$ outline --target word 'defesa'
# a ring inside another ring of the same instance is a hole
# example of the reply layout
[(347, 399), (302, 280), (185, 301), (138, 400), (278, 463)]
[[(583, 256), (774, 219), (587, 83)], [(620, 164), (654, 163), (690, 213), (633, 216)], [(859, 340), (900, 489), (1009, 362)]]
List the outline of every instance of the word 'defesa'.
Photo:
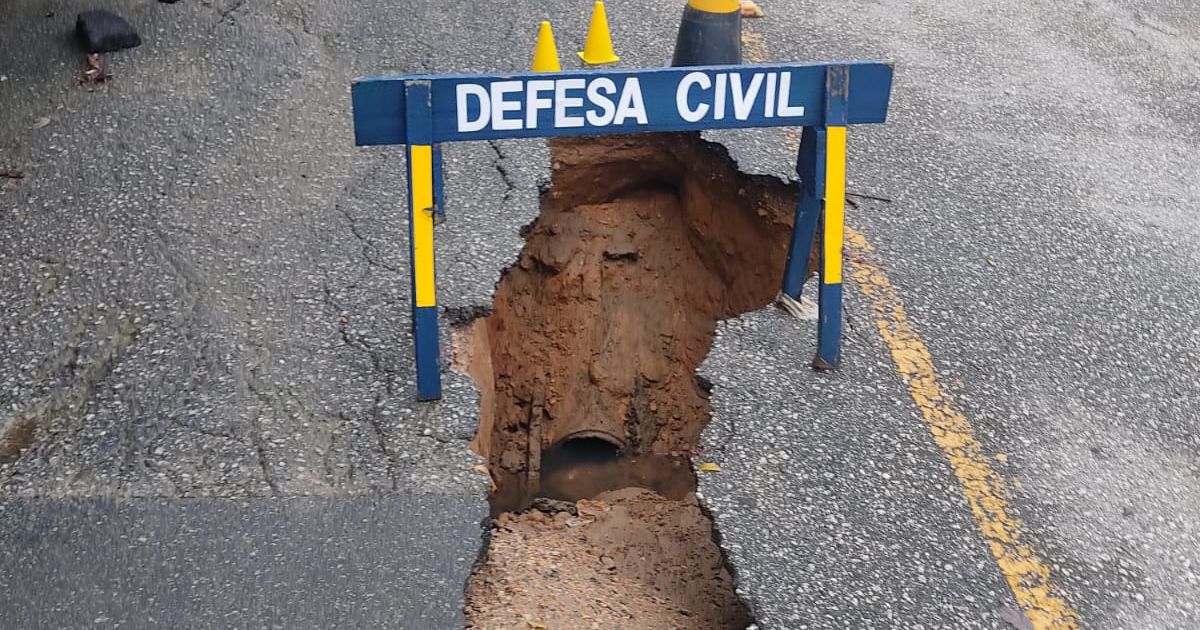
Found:
[[(544, 128), (566, 128), (618, 126), (633, 123), (639, 125), (649, 125), (649, 114), (638, 77), (619, 77), (597, 76), (588, 78), (577, 77), (494, 81), (487, 85), (464, 83), (456, 85), (456, 119), (458, 132), (467, 133), (488, 130), (507, 131)], [(783, 71), (747, 73), (729, 72), (718, 73), (692, 72), (681, 77), (674, 88), (674, 111), (682, 121), (689, 123), (724, 120), (728, 117), (743, 121), (755, 116), (766, 118), (803, 117), (806, 107), (791, 103), (791, 72)], [(655, 93), (651, 96), (669, 98), (668, 94)]]

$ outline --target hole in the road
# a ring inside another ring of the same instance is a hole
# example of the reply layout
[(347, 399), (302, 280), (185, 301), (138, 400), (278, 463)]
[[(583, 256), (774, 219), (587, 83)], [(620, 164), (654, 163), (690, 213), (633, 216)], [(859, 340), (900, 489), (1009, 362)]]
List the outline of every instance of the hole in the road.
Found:
[(743, 176), (720, 147), (683, 133), (552, 141), (553, 180), (517, 264), (507, 271), (497, 289), (491, 314), (456, 331), (456, 360), (479, 384), (482, 394), (481, 424), (474, 446), (487, 460), (498, 486), (492, 497), (494, 522), (487, 554), (468, 587), (468, 628), (502, 628), (528, 623), (533, 627), (740, 629), (750, 622), (749, 612), (735, 594), (710, 522), (695, 499), (695, 477), (689, 463), (709, 415), (708, 391), (694, 373), (709, 350), (717, 321), (768, 305), (780, 287), (794, 202), (794, 190), (775, 179)]

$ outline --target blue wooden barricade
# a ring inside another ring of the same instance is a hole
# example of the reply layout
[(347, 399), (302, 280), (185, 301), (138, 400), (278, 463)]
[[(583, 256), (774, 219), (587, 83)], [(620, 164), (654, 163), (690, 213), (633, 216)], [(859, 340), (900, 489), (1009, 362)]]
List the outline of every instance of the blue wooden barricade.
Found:
[(408, 164), (410, 249), (418, 399), (431, 400), (441, 397), (433, 229), (446, 207), (442, 183), (440, 143), (505, 138), (566, 136), (784, 126), (803, 127), (797, 165), (801, 186), (782, 290), (783, 294), (799, 299), (813, 245), (818, 242), (820, 257), (818, 352), (813, 365), (827, 370), (837, 365), (841, 321), (843, 224), (845, 197), (846, 126), (885, 122), (893, 73), (891, 65), (871, 62), (776, 64), (589, 71), (585, 72), (455, 75), (416, 75), (359, 79), (351, 88), (357, 145), (407, 145)]

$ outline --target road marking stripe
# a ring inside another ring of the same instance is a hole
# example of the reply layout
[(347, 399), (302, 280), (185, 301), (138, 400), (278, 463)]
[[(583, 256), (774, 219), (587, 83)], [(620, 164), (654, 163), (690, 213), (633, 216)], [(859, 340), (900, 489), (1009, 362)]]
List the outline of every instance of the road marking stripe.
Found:
[(886, 274), (872, 261), (874, 250), (862, 234), (847, 226), (846, 230), (852, 277), (859, 289), (872, 303), (877, 325), (900, 375), (907, 385), (935, 441), (945, 454), (961, 486), (982, 535), (1021, 609), (1025, 611), (1035, 630), (1079, 630), (1079, 614), (1060, 596), (1060, 589), (1051, 581), (1049, 568), (1032, 545), (1023, 542), (1022, 524), (1009, 506), (1010, 494), (1008, 482), (992, 466), (966, 417), (955, 408), (942, 389), (930, 352), (908, 320), (903, 304)]
[[(903, 304), (890, 281), (879, 266), (870, 261), (875, 252), (864, 236), (849, 226), (845, 229), (851, 264), (851, 276), (861, 291), (872, 303), (876, 316), (876, 322), (900, 375), (907, 385), (935, 441), (947, 458), (963, 490), (981, 533), (1020, 607), (1026, 614), (1035, 630), (1080, 630), (1079, 614), (1062, 598), (1061, 590), (1051, 579), (1049, 566), (1041, 559), (1033, 546), (1022, 542), (1022, 524), (1009, 507), (1009, 484), (991, 465), (965, 416), (955, 409), (943, 392), (930, 352), (907, 319)], [(748, 49), (748, 57), (755, 63), (765, 63), (766, 53), (762, 35), (745, 30), (742, 37)], [(799, 130), (788, 128), (785, 133), (791, 146), (799, 146)]]

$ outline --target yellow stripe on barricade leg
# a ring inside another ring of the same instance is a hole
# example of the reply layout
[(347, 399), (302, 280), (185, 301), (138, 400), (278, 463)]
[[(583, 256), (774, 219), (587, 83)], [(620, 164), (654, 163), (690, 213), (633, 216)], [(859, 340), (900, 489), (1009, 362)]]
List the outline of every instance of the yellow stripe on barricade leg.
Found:
[(436, 293), (434, 267), (433, 216), (433, 190), (432, 151), (430, 146), (411, 146), (411, 183), (412, 197), (411, 202), (414, 276), (416, 307), (436, 306)]
[(824, 271), (822, 282), (826, 284), (838, 284), (842, 282), (842, 253), (844, 234), (846, 133), (846, 127), (828, 127), (825, 172), (825, 204), (823, 238), (823, 257)]

